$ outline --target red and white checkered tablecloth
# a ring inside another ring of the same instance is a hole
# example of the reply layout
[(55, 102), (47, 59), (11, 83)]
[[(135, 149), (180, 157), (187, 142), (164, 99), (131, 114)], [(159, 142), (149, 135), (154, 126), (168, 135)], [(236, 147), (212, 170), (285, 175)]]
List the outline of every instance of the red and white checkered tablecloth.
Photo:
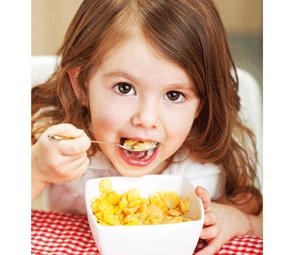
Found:
[[(86, 216), (80, 215), (66, 214), (54, 212), (49, 212), (34, 210), (32, 210), (31, 221), (31, 254), (75, 255), (79, 254), (94, 255), (100, 255), (93, 239)], [(263, 254), (263, 242), (262, 238), (254, 236), (237, 236), (224, 245), (217, 254), (218, 255), (230, 254), (237, 255), (259, 255)]]

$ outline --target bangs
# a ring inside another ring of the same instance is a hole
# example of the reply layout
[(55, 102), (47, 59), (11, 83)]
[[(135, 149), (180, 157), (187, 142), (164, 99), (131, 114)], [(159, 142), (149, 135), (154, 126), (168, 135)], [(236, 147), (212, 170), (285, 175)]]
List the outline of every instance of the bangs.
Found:
[(127, 5), (124, 9), (120, 8), (121, 9), (117, 15), (113, 18), (113, 22), (103, 31), (102, 31), (97, 43), (98, 47), (95, 51), (95, 53), (91, 58), (89, 62), (85, 67), (85, 69), (90, 69), (90, 73), (89, 77), (91, 77), (97, 69), (98, 69), (108, 56), (118, 49), (125, 41), (135, 34), (135, 31), (141, 31), (141, 24), (140, 26), (141, 21), (137, 11), (133, 11), (136, 10), (131, 5)]
[(163, 3), (158, 2), (151, 4), (149, 3), (142, 5), (143, 1), (139, 1), (140, 5), (139, 5), (143, 22), (141, 26), (142, 31), (146, 40), (150, 42), (154, 48), (158, 48), (160, 52), (170, 60), (178, 65), (185, 70), (197, 88), (199, 96), (203, 98), (205, 94), (204, 80), (208, 71), (206, 67), (209, 63), (210, 59), (208, 53), (209, 47), (205, 37), (204, 30), (202, 33), (202, 28), (204, 23), (203, 16), (201, 17), (197, 11), (185, 1), (184, 2), (180, 1), (170, 1), (172, 2), (163, 1)]

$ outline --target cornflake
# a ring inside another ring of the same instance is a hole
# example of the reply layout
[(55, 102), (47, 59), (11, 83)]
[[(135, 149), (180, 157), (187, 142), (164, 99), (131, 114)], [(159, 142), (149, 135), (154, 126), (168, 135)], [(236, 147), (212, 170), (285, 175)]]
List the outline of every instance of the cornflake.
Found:
[(152, 148), (156, 145), (156, 142), (139, 141), (132, 140), (130, 139), (126, 139), (123, 145), (127, 148), (133, 150), (144, 151), (148, 150)]
[(160, 191), (147, 198), (141, 197), (140, 192), (135, 189), (131, 189), (121, 195), (112, 190), (112, 184), (110, 179), (105, 178), (100, 181), (99, 186), (100, 196), (92, 201), (91, 207), (92, 211), (96, 218), (98, 223), (102, 225), (112, 226), (121, 225), (142, 225), (165, 224), (169, 224), (189, 221), (191, 220), (184, 215), (189, 211), (190, 202), (190, 198), (181, 198), (176, 192), (170, 191)]

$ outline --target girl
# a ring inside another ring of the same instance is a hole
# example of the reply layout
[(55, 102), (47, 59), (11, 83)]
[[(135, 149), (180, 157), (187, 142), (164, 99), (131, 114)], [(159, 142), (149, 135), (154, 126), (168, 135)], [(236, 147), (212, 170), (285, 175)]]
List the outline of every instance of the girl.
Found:
[[(257, 162), (254, 135), (239, 119), (240, 102), (237, 94), (238, 82), (236, 71), (228, 47), (220, 18), (212, 2), (208, 0), (180, 0), (176, 1), (158, 0), (84, 0), (77, 12), (67, 32), (58, 54), (61, 60), (57, 70), (47, 82), (32, 89), (32, 197), (36, 197), (42, 190), (48, 187), (50, 209), (84, 214), (84, 183), (89, 178), (114, 175), (139, 176), (150, 174), (167, 174), (184, 175), (197, 186), (196, 193), (204, 200), (206, 209), (205, 226), (200, 236), (209, 243), (199, 254), (214, 254), (226, 241), (239, 234), (262, 234), (262, 195), (255, 185)], [(140, 152), (129, 152), (110, 144), (91, 144), (91, 139), (118, 144), (134, 142), (145, 144), (151, 142), (159, 145), (156, 149)], [(49, 135), (61, 135), (75, 138), (60, 141), (49, 139)], [(205, 189), (209, 191), (212, 203)]]

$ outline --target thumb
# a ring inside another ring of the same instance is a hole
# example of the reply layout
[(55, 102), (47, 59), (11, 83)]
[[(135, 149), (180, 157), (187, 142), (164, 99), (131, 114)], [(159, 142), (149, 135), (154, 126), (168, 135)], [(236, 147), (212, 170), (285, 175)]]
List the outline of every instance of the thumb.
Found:
[(211, 199), (209, 194), (207, 190), (204, 188), (200, 186), (198, 186), (195, 188), (195, 192), (198, 197), (202, 200), (204, 208), (204, 210), (207, 210), (211, 202)]

